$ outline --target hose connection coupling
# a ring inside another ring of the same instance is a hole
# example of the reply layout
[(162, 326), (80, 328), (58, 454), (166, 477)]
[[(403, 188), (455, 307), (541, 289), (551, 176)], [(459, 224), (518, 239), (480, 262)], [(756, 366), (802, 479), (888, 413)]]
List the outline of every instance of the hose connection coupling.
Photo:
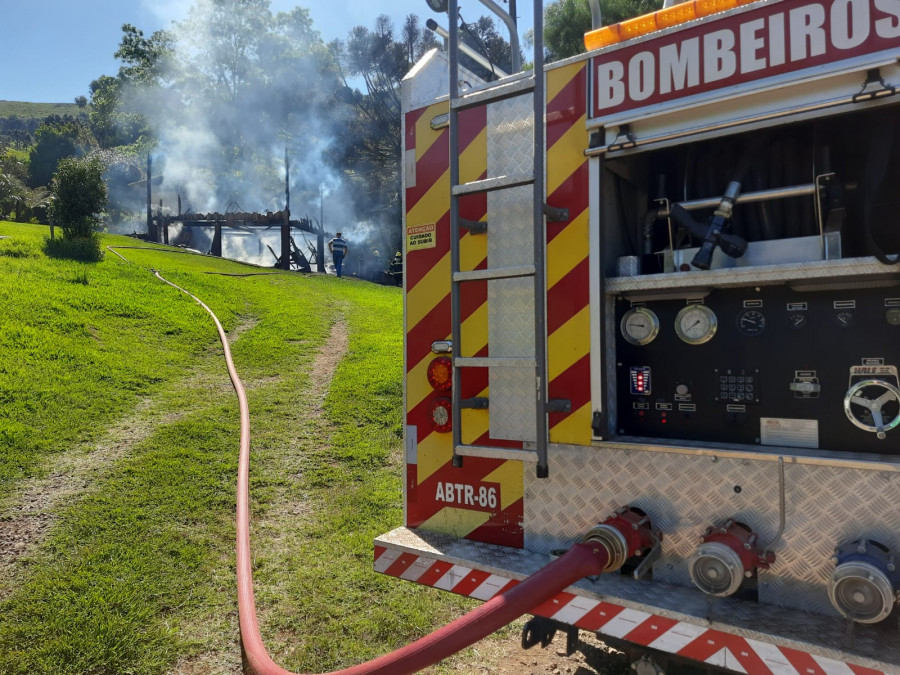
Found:
[(650, 550), (661, 538), (661, 532), (653, 532), (649, 516), (641, 510), (632, 506), (623, 506), (605, 520), (591, 528), (582, 538), (581, 542), (594, 542), (603, 546), (608, 552), (609, 561), (604, 571), (614, 571), (620, 569), (629, 559), (642, 556)]
[(892, 552), (882, 543), (867, 538), (841, 544), (834, 552), (835, 567), (828, 588), (829, 599), (834, 607), (843, 616), (857, 623), (877, 623), (887, 618), (892, 612), (897, 601), (900, 578)]
[(758, 534), (749, 526), (733, 519), (728, 519), (723, 522), (707, 529), (700, 539), (700, 545), (695, 551), (690, 560), (689, 567), (690, 575), (695, 585), (707, 594), (720, 597), (733, 595), (741, 586), (745, 578), (756, 577), (758, 569), (768, 569), (775, 561), (774, 552), (761, 550)]

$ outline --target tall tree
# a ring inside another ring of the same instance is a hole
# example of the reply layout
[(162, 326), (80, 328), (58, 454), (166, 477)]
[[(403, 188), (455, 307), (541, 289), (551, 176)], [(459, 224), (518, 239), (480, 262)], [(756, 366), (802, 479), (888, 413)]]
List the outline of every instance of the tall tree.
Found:
[[(584, 34), (592, 29), (591, 14), (587, 0), (556, 0), (546, 6), (544, 18), (545, 29), (544, 37), (547, 60), (558, 60), (584, 52)], [(604, 25), (609, 25), (654, 11), (662, 7), (662, 0), (600, 0), (601, 16)]]
[[(400, 225), (400, 169), (401, 146), (400, 123), (400, 82), (418, 58), (437, 44), (432, 32), (422, 30), (417, 16), (406, 16), (400, 35), (396, 35), (393, 22), (385, 14), (377, 17), (373, 30), (359, 25), (351, 30), (346, 41), (333, 43), (334, 48), (339, 54), (345, 78), (344, 100), (353, 106), (354, 112), (348, 123), (340, 150), (334, 154), (334, 160), (353, 182), (359, 199), (366, 201), (368, 217)], [(362, 93), (350, 87), (350, 82), (360, 80), (364, 84), (366, 92)]]

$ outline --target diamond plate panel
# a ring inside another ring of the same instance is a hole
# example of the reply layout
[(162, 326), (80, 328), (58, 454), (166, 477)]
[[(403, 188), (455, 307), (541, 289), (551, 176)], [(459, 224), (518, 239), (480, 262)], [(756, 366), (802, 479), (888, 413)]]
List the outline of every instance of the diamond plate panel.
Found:
[[(549, 452), (550, 478), (538, 479), (525, 471), (525, 545), (529, 549), (546, 553), (565, 546), (619, 506), (629, 503), (645, 510), (664, 534), (662, 555), (653, 568), (654, 579), (682, 587), (691, 587), (687, 563), (706, 527), (729, 517), (749, 524), (766, 543), (776, 535), (779, 519), (778, 463), (771, 461), (646, 451), (611, 447), (552, 446)], [(827, 597), (827, 585), (833, 566), (830, 557), (836, 544), (864, 537), (877, 539), (897, 552), (900, 548), (900, 473), (789, 462), (785, 466), (786, 526), (781, 539), (773, 546), (777, 559), (771, 570), (760, 572), (759, 599), (761, 603), (837, 616)]]
[(489, 177), (531, 173), (533, 166), (533, 124), (532, 95), (524, 95), (489, 104), (487, 112), (488, 146), (487, 151), (487, 169)]
[[(494, 268), (529, 264), (534, 262), (533, 217), (533, 190), (530, 185), (489, 192), (487, 196), (488, 244), (488, 268)], [(491, 280), (488, 285), (489, 356), (534, 357), (534, 297), (533, 278)], [(533, 170), (533, 116), (531, 96), (520, 96), (488, 105), (487, 177), (509, 175), (530, 175)], [(494, 367), (489, 370), (490, 402), (489, 412), (491, 437), (522, 441), (534, 440), (536, 405), (534, 369)]]
[(490, 432), (492, 438), (525, 441), (534, 441), (535, 437), (536, 395), (535, 390), (535, 374), (533, 369), (493, 367), (489, 372), (490, 400)]
[(532, 186), (521, 186), (489, 192), (487, 196), (488, 241), (488, 264), (490, 268), (530, 264), (534, 261), (533, 208)]

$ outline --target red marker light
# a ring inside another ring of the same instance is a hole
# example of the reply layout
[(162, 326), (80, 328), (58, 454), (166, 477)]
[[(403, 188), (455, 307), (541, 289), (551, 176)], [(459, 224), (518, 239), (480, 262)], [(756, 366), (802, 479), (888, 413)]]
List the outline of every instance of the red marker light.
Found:
[(451, 401), (447, 398), (442, 397), (434, 400), (431, 409), (431, 423), (434, 430), (441, 433), (450, 431), (452, 428), (452, 414)]

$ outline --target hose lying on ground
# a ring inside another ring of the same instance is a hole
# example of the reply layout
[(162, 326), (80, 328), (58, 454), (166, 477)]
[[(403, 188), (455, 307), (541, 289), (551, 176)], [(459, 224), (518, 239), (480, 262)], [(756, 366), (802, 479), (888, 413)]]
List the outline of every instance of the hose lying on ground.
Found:
[[(606, 570), (610, 559), (608, 548), (597, 542), (577, 543), (563, 555), (515, 586), (440, 629), (406, 646), (368, 662), (335, 672), (335, 675), (399, 675), (414, 673), (463, 649), (511, 622), (552, 597), (583, 577), (602, 574)], [(296, 675), (276, 664), (265, 649), (257, 620), (252, 579), (252, 566), (249, 529), (249, 494), (250, 430), (249, 406), (244, 386), (235, 369), (226, 333), (213, 311), (196, 296), (161, 276), (157, 270), (151, 270), (157, 278), (189, 296), (210, 315), (216, 327), (223, 349), (228, 372), (239, 402), (240, 420), (239, 463), (237, 488), (236, 551), (239, 621), (246, 671), (254, 675)], [(110, 251), (127, 261), (111, 247)]]

